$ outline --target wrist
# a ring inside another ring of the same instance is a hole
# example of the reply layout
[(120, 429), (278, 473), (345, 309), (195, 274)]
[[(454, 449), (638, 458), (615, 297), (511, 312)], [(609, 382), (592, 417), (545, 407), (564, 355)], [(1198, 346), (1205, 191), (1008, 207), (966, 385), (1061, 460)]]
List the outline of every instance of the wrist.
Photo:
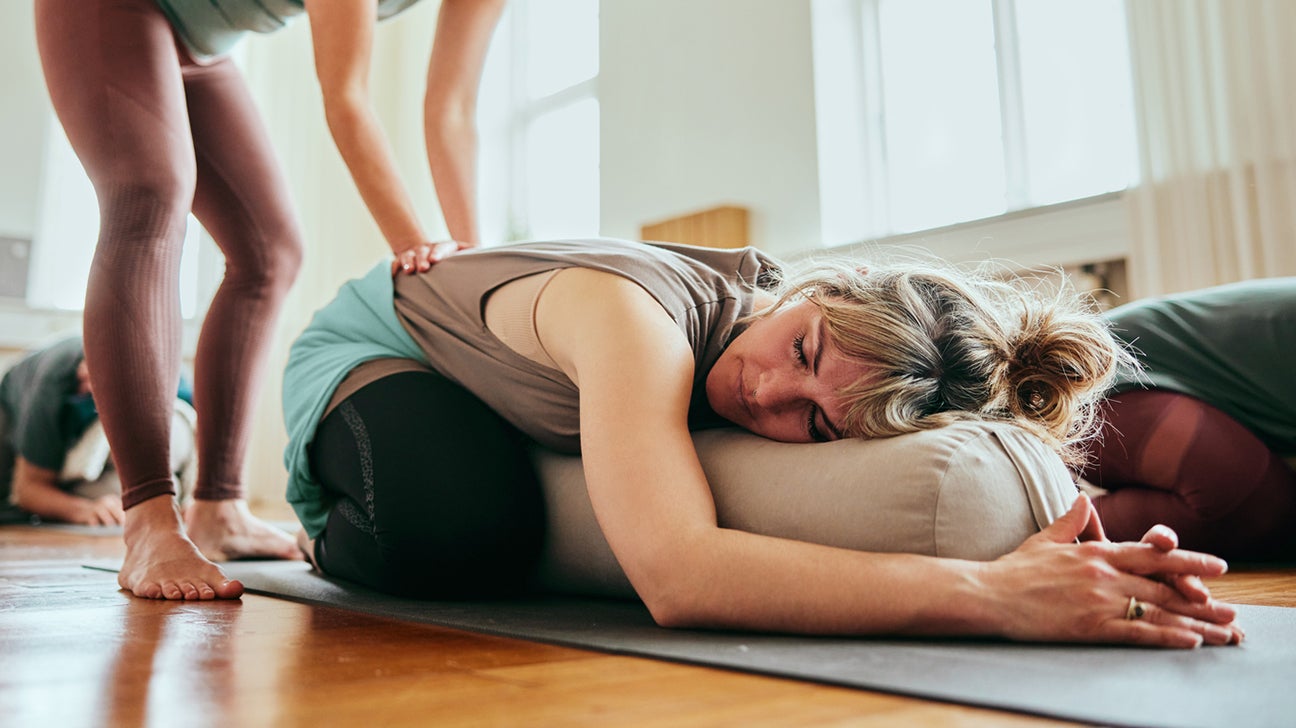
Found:
[(959, 561), (955, 577), (950, 580), (951, 593), (943, 603), (948, 612), (941, 617), (952, 627), (950, 633), (973, 636), (1004, 637), (1009, 633), (1007, 621), (1010, 617), (1007, 609), (1003, 608), (1001, 590), (994, 586), (996, 562)]

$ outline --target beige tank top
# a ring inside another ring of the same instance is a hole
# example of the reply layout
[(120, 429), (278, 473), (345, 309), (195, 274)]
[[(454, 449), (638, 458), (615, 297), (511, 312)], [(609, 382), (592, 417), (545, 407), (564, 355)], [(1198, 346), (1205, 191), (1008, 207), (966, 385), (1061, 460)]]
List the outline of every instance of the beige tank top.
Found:
[(368, 362), (353, 369), (330, 399), (330, 408), (366, 384), (396, 371), (430, 369), (462, 385), (526, 435), (553, 449), (570, 453), (579, 451), (579, 390), (566, 374), (556, 368), (538, 340), (534, 325), (535, 302), (557, 271), (575, 266), (617, 274), (639, 284), (663, 306), (692, 346), (695, 360), (693, 401), (689, 416), (691, 426), (706, 426), (718, 423), (706, 403), (704, 388), (707, 373), (752, 308), (753, 288), (760, 288), (773, 262), (752, 248), (726, 250), (604, 239), (534, 242), (465, 252), (445, 259), (423, 274), (396, 276), (393, 303), (398, 320), (427, 358), (422, 362)]
[[(558, 371), (558, 365), (547, 352), (540, 341), (535, 324), (535, 313), (539, 298), (548, 284), (561, 270), (555, 269), (517, 279), (501, 286), (491, 293), (486, 301), (484, 317), (487, 328), (512, 350), (538, 364)], [(390, 358), (371, 360), (356, 367), (338, 387), (325, 410), (325, 416), (344, 400), (368, 384), (394, 374), (409, 371), (433, 371), (430, 367), (409, 359)]]

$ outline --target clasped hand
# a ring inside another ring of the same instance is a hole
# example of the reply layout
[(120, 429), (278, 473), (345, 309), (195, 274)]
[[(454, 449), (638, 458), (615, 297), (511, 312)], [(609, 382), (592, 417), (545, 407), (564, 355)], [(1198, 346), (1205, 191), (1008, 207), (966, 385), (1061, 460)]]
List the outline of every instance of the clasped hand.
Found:
[(1241, 643), (1245, 633), (1234, 623), (1236, 609), (1212, 598), (1201, 578), (1225, 574), (1227, 563), (1211, 555), (1179, 549), (1177, 535), (1166, 526), (1153, 526), (1139, 543), (1115, 543), (1107, 540), (1091, 501), (1082, 494), (1069, 512), (1009, 554), (986, 565), (984, 577), (1002, 621), (997, 631), (1012, 639), (1039, 641), (1098, 642), (1184, 648)]
[(454, 241), (443, 241), (438, 243), (424, 242), (397, 253), (392, 265), (392, 275), (403, 273), (411, 275), (427, 271), (437, 262), (462, 250), (472, 247), (471, 245)]

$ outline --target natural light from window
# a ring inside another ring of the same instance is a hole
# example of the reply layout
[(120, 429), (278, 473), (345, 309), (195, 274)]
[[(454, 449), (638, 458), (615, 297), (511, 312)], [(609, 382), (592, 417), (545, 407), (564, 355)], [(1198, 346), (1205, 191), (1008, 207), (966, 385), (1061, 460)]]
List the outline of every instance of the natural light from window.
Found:
[(485, 245), (522, 239), (596, 236), (599, 232), (599, 167), (600, 119), (597, 85), (599, 69), (598, 0), (518, 0), (509, 4), (489, 52), (479, 100), (481, 155), (479, 190), (482, 235)]
[(1123, 0), (815, 0), (815, 68), (824, 235), (830, 244), (925, 230), (1125, 189), (1137, 179), (1137, 154), (1130, 69)]

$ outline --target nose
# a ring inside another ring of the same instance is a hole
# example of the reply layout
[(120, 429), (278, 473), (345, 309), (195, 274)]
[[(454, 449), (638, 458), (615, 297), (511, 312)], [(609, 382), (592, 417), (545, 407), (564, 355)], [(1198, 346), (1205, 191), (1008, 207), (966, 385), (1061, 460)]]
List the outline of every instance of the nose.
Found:
[(802, 399), (796, 377), (779, 369), (767, 369), (760, 374), (757, 385), (751, 394), (751, 398), (757, 406), (766, 411), (775, 413)]

